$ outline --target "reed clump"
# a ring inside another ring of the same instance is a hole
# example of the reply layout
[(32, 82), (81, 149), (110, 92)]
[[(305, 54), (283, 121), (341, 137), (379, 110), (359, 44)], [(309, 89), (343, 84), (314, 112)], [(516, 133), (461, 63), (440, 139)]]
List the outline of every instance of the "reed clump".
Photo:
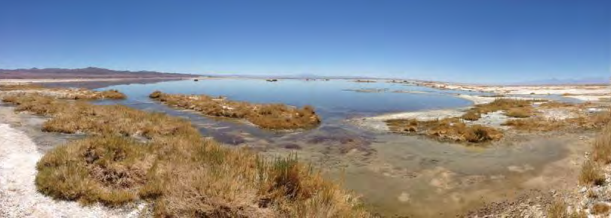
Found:
[(599, 164), (597, 162), (590, 160), (586, 160), (582, 166), (582, 168), (580, 174), (579, 182), (584, 185), (601, 185), (605, 182), (605, 178), (604, 174), (601, 169)]
[(204, 138), (188, 121), (163, 114), (146, 112), (118, 105), (95, 105), (82, 101), (62, 100), (36, 94), (9, 96), (2, 100), (16, 105), (21, 110), (52, 117), (44, 126), (45, 131), (91, 134), (89, 137), (60, 146), (47, 153), (37, 164), (38, 174), (36, 180), (37, 187), (42, 193), (58, 199), (79, 201), (84, 204), (99, 202), (110, 206), (114, 206), (137, 200), (147, 200), (153, 203), (153, 215), (159, 217), (365, 217), (370, 216), (361, 206), (357, 198), (344, 190), (335, 182), (324, 179), (318, 171), (301, 162), (294, 156), (272, 160), (263, 158), (245, 148), (233, 149), (224, 147), (212, 140)]
[(231, 118), (244, 119), (262, 128), (274, 130), (281, 130), (304, 129), (313, 128), (319, 125), (321, 121), (319, 117), (312, 106), (306, 106), (299, 108), (293, 107), (282, 104), (258, 104), (236, 101), (231, 101), (224, 98), (216, 98), (205, 95), (190, 95), (166, 94), (159, 91), (155, 91), (148, 96), (151, 98), (157, 100), (173, 107), (184, 109), (193, 110), (208, 116)]
[(423, 135), (443, 141), (478, 143), (494, 141), (501, 139), (503, 137), (503, 133), (495, 128), (478, 125), (467, 125), (458, 118), (445, 118), (447, 119), (424, 121), (420, 121), (413, 119), (399, 119), (386, 121), (391, 131), (398, 133), (411, 133)]

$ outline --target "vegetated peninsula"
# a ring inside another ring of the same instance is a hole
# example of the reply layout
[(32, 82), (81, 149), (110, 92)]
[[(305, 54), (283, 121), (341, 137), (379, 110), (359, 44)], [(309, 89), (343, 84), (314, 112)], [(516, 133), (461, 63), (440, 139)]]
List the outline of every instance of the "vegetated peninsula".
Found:
[(137, 71), (115, 70), (93, 67), (86, 68), (71, 69), (59, 68), (45, 68), (41, 69), (37, 68), (25, 69), (0, 69), (0, 79), (73, 79), (77, 78), (88, 79), (111, 78), (115, 78), (119, 79), (124, 78), (169, 78), (192, 77), (199, 77), (200, 75), (177, 73), (168, 73), (153, 71)]

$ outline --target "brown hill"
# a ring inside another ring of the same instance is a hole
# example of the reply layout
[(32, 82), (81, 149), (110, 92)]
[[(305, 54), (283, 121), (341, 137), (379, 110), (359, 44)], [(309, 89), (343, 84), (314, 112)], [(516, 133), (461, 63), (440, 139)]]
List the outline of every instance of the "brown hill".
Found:
[(37, 69), (39, 68), (25, 69), (14, 69), (10, 70), (0, 69), (0, 79), (63, 79), (86, 78), (86, 79), (93, 78), (168, 78), (191, 77), (196, 77), (201, 75), (174, 73), (167, 73), (152, 71), (122, 71), (91, 67), (86, 68), (74, 69), (51, 68)]

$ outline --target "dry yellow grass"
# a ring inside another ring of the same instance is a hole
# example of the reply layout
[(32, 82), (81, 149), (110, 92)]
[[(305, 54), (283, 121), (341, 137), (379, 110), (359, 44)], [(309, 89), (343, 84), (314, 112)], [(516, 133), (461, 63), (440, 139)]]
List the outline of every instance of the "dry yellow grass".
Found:
[(162, 217), (365, 217), (369, 216), (354, 196), (340, 188), (338, 184), (324, 179), (319, 172), (300, 162), (294, 157), (271, 160), (265, 159), (246, 149), (232, 149), (224, 147), (213, 141), (205, 139), (188, 121), (162, 114), (145, 112), (122, 106), (107, 106), (93, 105), (86, 102), (61, 100), (34, 94), (4, 98), (8, 102), (18, 105), (19, 109), (52, 117), (43, 127), (48, 131), (71, 133), (83, 132), (94, 136), (57, 147), (42, 158), (38, 164), (37, 187), (43, 193), (59, 199), (77, 200), (83, 203), (100, 202), (107, 205), (114, 206), (135, 200), (148, 200), (154, 204), (153, 216)]
[(532, 131), (545, 132), (556, 130), (563, 128), (567, 125), (564, 121), (552, 120), (548, 120), (536, 118), (528, 118), (526, 119), (514, 119), (508, 120), (504, 123), (502, 125), (506, 126), (510, 126), (516, 130), (534, 132)]
[(124, 99), (127, 97), (125, 95), (117, 90), (94, 91), (92, 90), (81, 88), (76, 89), (58, 88), (47, 88), (39, 85), (33, 84), (25, 84), (21, 85), (0, 85), (0, 91), (10, 91), (14, 93), (36, 93), (42, 95), (51, 96), (56, 98), (67, 99), (86, 99), (90, 100), (99, 99)]
[(478, 112), (474, 110), (470, 110), (463, 114), (461, 118), (465, 120), (474, 121), (479, 120), (481, 118), (481, 114)]
[(386, 121), (387, 124), (391, 131), (398, 133), (412, 133), (419, 134), (443, 141), (467, 142), (474, 143), (487, 142), (501, 139), (503, 136), (502, 132), (494, 128), (478, 125), (467, 125), (456, 118), (446, 118), (448, 119), (425, 121), (419, 121), (412, 119), (399, 119)]
[(557, 108), (568, 107), (575, 106), (575, 104), (567, 103), (563, 102), (551, 101), (546, 101), (548, 102), (541, 103), (539, 106), (539, 107), (544, 108)]
[(606, 164), (607, 164), (611, 163), (611, 124), (604, 129), (596, 139), (594, 143), (592, 155), (593, 160), (596, 161)]
[(262, 128), (276, 130), (306, 129), (318, 126), (321, 122), (319, 117), (311, 106), (306, 106), (300, 109), (282, 104), (258, 104), (236, 101), (230, 101), (223, 98), (215, 98), (205, 95), (189, 95), (167, 94), (157, 91), (150, 94), (150, 98), (154, 99), (176, 108), (193, 110), (209, 116), (244, 119)]
[(580, 211), (578, 212), (573, 210), (572, 212), (568, 212), (568, 206), (565, 201), (559, 200), (555, 200), (557, 201), (552, 202), (550, 206), (548, 206), (547, 211), (547, 218), (587, 218), (587, 215), (585, 211)]
[(596, 203), (592, 206), (591, 210), (592, 214), (596, 215), (607, 214), (611, 209), (611, 208), (608, 204), (604, 203)]
[(482, 117), (480, 116), (483, 114), (489, 113), (497, 111), (505, 111), (505, 114), (510, 117), (525, 118), (533, 115), (534, 113), (531, 100), (527, 100), (509, 99), (504, 98), (502, 99), (497, 99), (490, 103), (484, 104), (480, 104), (476, 105), (470, 109), (463, 115), (462, 119), (474, 121)]
[(38, 189), (44, 194), (57, 198), (67, 200), (77, 200), (83, 203), (101, 202), (113, 206), (120, 205), (137, 199), (138, 195), (137, 190), (146, 183), (148, 170), (152, 167), (155, 156), (152, 152), (150, 145), (139, 143), (129, 139), (111, 135), (107, 136), (89, 138), (78, 140), (58, 147), (45, 155), (37, 164), (38, 171), (36, 182)]
[(581, 169), (580, 175), (579, 182), (584, 185), (602, 185), (605, 181), (605, 177), (598, 163), (595, 162), (590, 160), (587, 160), (582, 166), (582, 171)]
[(535, 113), (533, 113), (533, 109), (530, 107), (520, 107), (516, 108), (512, 108), (508, 109), (505, 113), (506, 116), (517, 118), (526, 118), (531, 116)]
[(521, 131), (531, 131), (529, 132), (538, 131), (545, 132), (557, 130), (591, 129), (599, 129), (604, 127), (611, 122), (611, 114), (607, 112), (600, 112), (602, 113), (588, 114), (582, 114), (575, 118), (571, 118), (560, 120), (547, 119), (535, 117), (531, 118), (521, 119), (514, 119), (506, 121), (503, 125), (510, 126), (515, 129)]
[(30, 90), (43, 89), (47, 89), (37, 84), (9, 84), (7, 85), (0, 85), (0, 91), (5, 91), (22, 90)]
[(550, 218), (564, 218), (568, 217), (567, 210), (567, 204), (563, 201), (557, 201), (559, 200), (552, 202), (551, 206), (548, 207), (547, 212), (547, 217)]

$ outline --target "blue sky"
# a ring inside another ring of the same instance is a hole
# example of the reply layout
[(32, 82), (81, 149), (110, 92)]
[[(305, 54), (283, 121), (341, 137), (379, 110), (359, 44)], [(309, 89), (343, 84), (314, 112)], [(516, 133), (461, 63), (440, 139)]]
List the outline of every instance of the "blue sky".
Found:
[(606, 77), (610, 76), (611, 50), (611, 1), (601, 0), (340, 0), (208, 0), (155, 1), (151, 0), (60, 0), (54, 1), (0, 0), (0, 68), (62, 67), (71, 68), (94, 66), (114, 69), (143, 70), (211, 74), (291, 75), (299, 74), (378, 76), (468, 82), (492, 82), (523, 81), (553, 78)]

